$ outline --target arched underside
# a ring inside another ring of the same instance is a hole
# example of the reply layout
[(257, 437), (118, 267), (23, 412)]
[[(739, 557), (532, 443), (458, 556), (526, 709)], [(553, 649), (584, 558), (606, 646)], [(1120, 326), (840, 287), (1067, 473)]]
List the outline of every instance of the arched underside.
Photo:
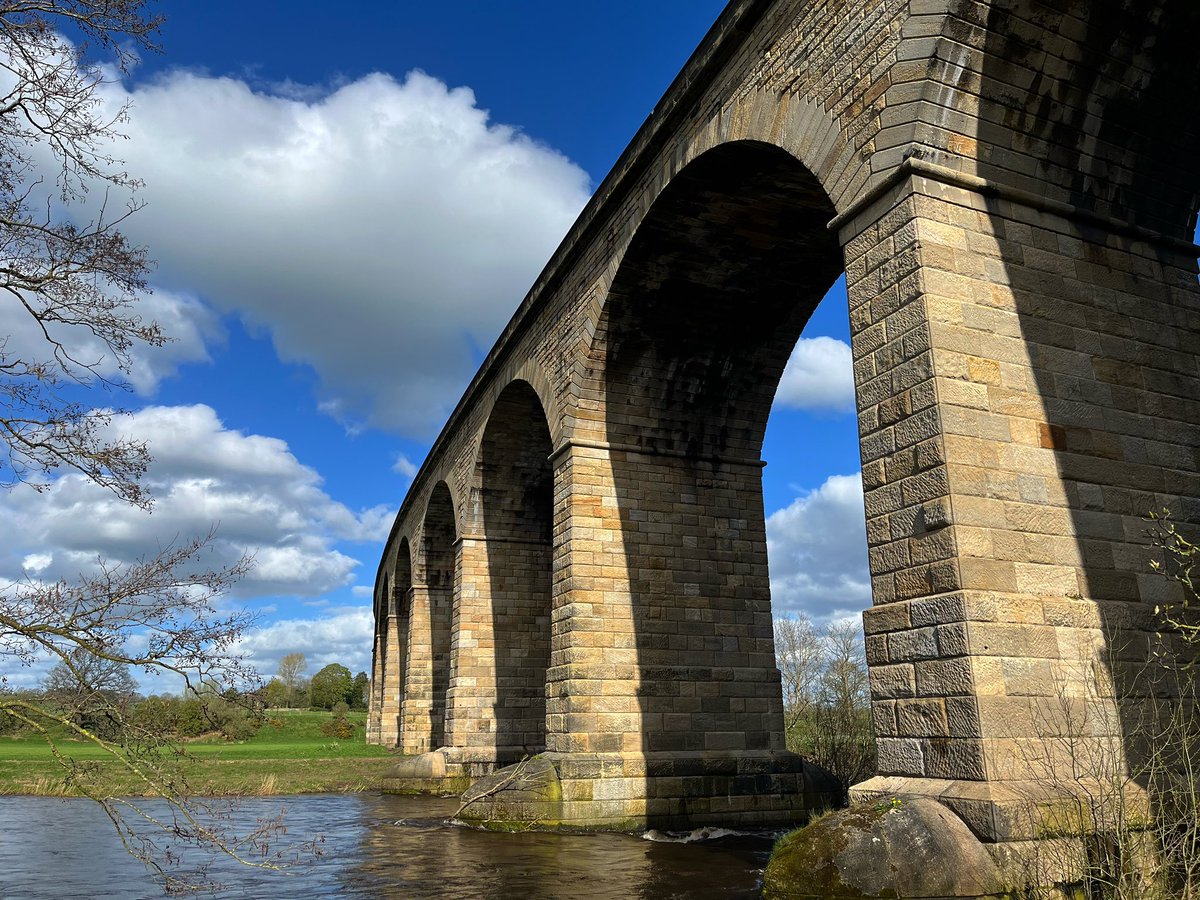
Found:
[(414, 586), (409, 621), (408, 659), (407, 669), (408, 689), (405, 697), (403, 746), (406, 752), (422, 752), (438, 748), (446, 742), (447, 693), (450, 679), (451, 620), (454, 590), (454, 548), (456, 533), (453, 504), (448, 487), (442, 481), (431, 492), (422, 529), (422, 554), (424, 566), (424, 583)]
[(403, 727), (403, 706), (406, 696), (406, 678), (408, 627), (412, 588), (411, 556), (408, 541), (403, 541), (397, 550), (391, 582), (391, 592), (384, 595), (386, 614), (383, 631), (384, 658), (383, 673), (383, 698), (381, 704), (381, 742), (389, 746), (400, 746)]
[(593, 357), (603, 376), (608, 441), (656, 452), (682, 453), (694, 458), (757, 459), (776, 386), (802, 328), (843, 267), (839, 243), (826, 226), (836, 212), (816, 179), (792, 156), (772, 145), (739, 141), (708, 151), (681, 171), (657, 199), (630, 244), (612, 286)]
[(535, 391), (524, 381), (512, 383), (498, 398), (483, 435), (477, 467), (482, 533), (486, 538), (486, 564), (494, 653), (494, 737), (499, 761), (509, 762), (544, 749), (546, 741), (546, 675), (550, 652), (551, 557), (553, 478), (549, 460), (552, 449), (545, 413)]
[(782, 708), (774, 653), (759, 452), (777, 383), (805, 322), (842, 269), (840, 248), (826, 227), (834, 208), (814, 178), (790, 155), (766, 144), (736, 143), (707, 152), (683, 170), (659, 197), (633, 240), (615, 280), (607, 311), (602, 365), (613, 490), (621, 514), (620, 561), (627, 575), (642, 750), (710, 754), (783, 750)]

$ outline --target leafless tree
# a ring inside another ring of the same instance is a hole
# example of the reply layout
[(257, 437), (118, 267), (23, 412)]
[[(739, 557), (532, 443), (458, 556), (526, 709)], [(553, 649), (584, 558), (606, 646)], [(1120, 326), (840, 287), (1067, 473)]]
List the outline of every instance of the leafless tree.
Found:
[[(106, 109), (99, 93), (105, 70), (88, 55), (89, 45), (73, 47), (54, 29), (69, 25), (107, 52), (122, 69), (132, 58), (128, 43), (148, 49), (158, 20), (144, 15), (142, 0), (3, 0), (0, 4), (0, 230), (0, 294), (11, 331), (0, 340), (0, 429), (4, 439), (0, 478), (45, 486), (47, 474), (62, 466), (76, 469), (130, 501), (144, 506), (150, 502), (138, 479), (149, 461), (145, 445), (135, 440), (101, 438), (114, 413), (65, 398), (63, 388), (71, 384), (121, 386), (121, 374), (130, 372), (131, 354), (138, 346), (161, 346), (167, 339), (156, 323), (143, 321), (135, 306), (151, 266), (145, 248), (131, 244), (119, 229), (123, 220), (138, 208), (137, 183), (108, 152), (127, 111)], [(53, 159), (53, 171), (46, 171), (46, 157)]]
[(825, 649), (822, 636), (810, 620), (802, 616), (775, 619), (774, 626), (777, 664), (781, 674), (786, 722), (788, 732), (804, 717), (810, 714), (816, 700), (818, 685), (825, 662)]
[[(164, 344), (169, 337), (137, 311), (151, 265), (146, 250), (128, 241), (120, 226), (140, 205), (139, 184), (110, 153), (127, 111), (106, 106), (100, 93), (107, 72), (124, 69), (138, 50), (151, 50), (159, 19), (147, 13), (145, 0), (0, 0), (0, 319), (7, 331), (0, 338), (0, 484), (47, 489), (61, 469), (75, 470), (132, 504), (148, 509), (152, 501), (140, 480), (151, 458), (143, 441), (116, 436), (108, 426), (119, 413), (107, 393), (103, 402), (83, 402), (80, 388), (125, 390), (135, 354)], [(225, 567), (207, 562), (212, 534), (151, 549), (134, 563), (112, 564), (102, 561), (76, 578), (50, 582), (31, 578), (0, 586), (0, 661), (25, 664), (56, 660), (55, 679), (92, 694), (91, 673), (107, 668), (179, 675), (188, 687), (206, 681), (235, 688), (254, 678), (235, 657), (236, 643), (250, 620), (243, 614), (222, 612), (216, 601), (248, 569), (247, 559)], [(0, 691), (0, 713), (47, 740), (70, 785), (102, 804), (128, 848), (161, 873), (169, 886), (177, 884), (167, 846), (191, 842), (244, 858), (243, 847), (261, 848), (262, 834), (238, 837), (223, 829), (180, 779), (169, 737), (131, 719), (115, 702), (105, 708), (106, 730), (101, 734), (63, 708), (29, 695)], [(144, 793), (164, 798), (167, 815), (108, 795), (95, 767), (74, 760), (62, 734), (102, 748), (110, 759), (143, 780)], [(65, 27), (83, 41), (74, 45), (60, 34)]]
[(1167, 510), (1151, 513), (1149, 536), (1159, 558), (1149, 566), (1165, 576), (1152, 620), (1156, 634), (1128, 626), (1110, 628), (1101, 640), (1080, 643), (1076, 659), (1064, 659), (1051, 695), (1033, 704), (1037, 740), (1014, 741), (1017, 771), (1030, 787), (1028, 814), (1032, 831), (1054, 838), (1030, 843), (1032, 853), (1018, 873), (1032, 884), (1060, 883), (1083, 897), (1119, 900), (1192, 900), (1200, 896), (1200, 684), (1196, 662), (1200, 651), (1199, 596), (1193, 574), (1198, 545), (1181, 535)]
[(297, 692), (301, 685), (307, 666), (307, 662), (304, 654), (300, 652), (294, 652), (285, 655), (280, 661), (277, 671), (277, 676), (287, 690), (288, 706), (294, 706)]
[(789, 748), (822, 767), (839, 779), (846, 789), (874, 773), (875, 745), (871, 721), (867, 673), (860, 626), (853, 622), (833, 622), (819, 630), (803, 614), (795, 617), (776, 619), (775, 626), (777, 662), (783, 683), (786, 733)]
[[(1179, 531), (1168, 509), (1150, 513), (1150, 537), (1161, 558), (1151, 560), (1150, 565), (1153, 570), (1165, 575), (1175, 590), (1174, 597), (1159, 604), (1155, 612), (1170, 631), (1177, 633), (1182, 641), (1193, 650), (1200, 650), (1200, 584), (1193, 573), (1200, 558), (1200, 545), (1187, 539)], [(1188, 661), (1189, 666), (1194, 665), (1194, 654)]]
[(43, 691), (58, 698), (71, 698), (93, 694), (109, 695), (114, 697), (127, 698), (137, 694), (137, 685), (125, 664), (99, 657), (77, 647), (66, 660), (61, 661), (52, 668), (43, 682)]

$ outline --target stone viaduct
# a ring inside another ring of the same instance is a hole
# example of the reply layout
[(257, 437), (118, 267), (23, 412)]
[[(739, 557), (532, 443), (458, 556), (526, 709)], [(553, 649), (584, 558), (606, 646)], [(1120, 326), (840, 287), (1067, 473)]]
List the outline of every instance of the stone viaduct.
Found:
[(820, 784), (784, 747), (779, 677), (774, 660), (759, 453), (780, 373), (810, 313), (842, 271), (847, 275), (873, 601), (864, 618), (880, 773), (854, 793), (935, 796), (990, 843), (1025, 838), (1020, 810), (1047, 788), (1036, 763), (1048, 727), (1095, 748), (1122, 736), (1125, 697), (1112, 684), (1146, 655), (1155, 634), (1153, 607), (1172, 587), (1148, 570), (1144, 515), (1165, 505), (1185, 524), (1200, 521), (1200, 298), (1193, 236), (1199, 197), (1200, 4), (1190, 0), (733, 0), (615, 165), (517, 310), (454, 411), (400, 508), (378, 572), (370, 740), (420, 755), (402, 765), (397, 787), (453, 790), (534, 753), (552, 776), (550, 824), (626, 828), (795, 821)]

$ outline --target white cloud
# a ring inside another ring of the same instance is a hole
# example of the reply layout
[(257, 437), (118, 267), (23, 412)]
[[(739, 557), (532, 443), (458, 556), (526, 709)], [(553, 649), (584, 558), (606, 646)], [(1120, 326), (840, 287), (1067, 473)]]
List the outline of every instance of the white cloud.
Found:
[(855, 408), (855, 403), (851, 347), (844, 342), (824, 335), (812, 338), (800, 338), (786, 366), (776, 393), (775, 402), (785, 407), (815, 411), (852, 412)]
[(135, 348), (132, 357), (132, 367), (128, 377), (130, 384), (140, 395), (151, 395), (161, 380), (174, 374), (181, 364), (193, 362), (212, 362), (207, 350), (207, 344), (224, 339), (224, 330), (212, 310), (194, 296), (184, 293), (159, 290), (139, 301), (137, 312), (145, 320), (152, 320), (158, 323), (170, 341), (161, 348)]
[(490, 346), (588, 197), (588, 175), (564, 157), (507, 126), (492, 124), (468, 88), (451, 88), (424, 73), (412, 72), (402, 81), (374, 73), (321, 96), (290, 90), (279, 96), (255, 91), (243, 81), (177, 72), (131, 90), (110, 86), (110, 103), (131, 102), (131, 116), (116, 152), (145, 182), (148, 205), (125, 223), (131, 238), (148, 244), (159, 264), (154, 281), (172, 290), (196, 291), (221, 312), (233, 312), (268, 330), (282, 360), (311, 364), (320, 377), (320, 407), (350, 426), (366, 424), (423, 435), (442, 422), (475, 368), (473, 348)]
[(391, 470), (409, 480), (414, 479), (419, 470), (419, 467), (402, 454), (398, 454)]
[(861, 474), (830, 476), (820, 487), (796, 499), (787, 507), (770, 514), (766, 523), (773, 609), (777, 616), (801, 611), (818, 623), (838, 619), (859, 612), (871, 604)]
[(267, 679), (277, 671), (279, 660), (288, 653), (299, 652), (304, 654), (308, 663), (307, 674), (311, 676), (328, 664), (339, 663), (346, 666), (353, 673), (370, 670), (374, 626), (371, 607), (332, 608), (316, 619), (288, 619), (250, 630), (234, 650)]
[(151, 407), (114, 421), (112, 428), (145, 439), (154, 458), (143, 482), (156, 499), (152, 513), (138, 510), (77, 474), (65, 474), (40, 494), (21, 486), (0, 497), (0, 516), (10, 525), (8, 542), (0, 549), (0, 579), (15, 579), (35, 567), (39, 578), (70, 577), (93, 566), (100, 555), (110, 562), (130, 561), (159, 546), (206, 533), (214, 524), (218, 532), (213, 547), (216, 563), (231, 563), (245, 553), (254, 556), (255, 568), (234, 588), (237, 597), (280, 595), (315, 596), (352, 583), (358, 561), (335, 549), (336, 540), (379, 541), (385, 536), (390, 512), (381, 506), (355, 513), (325, 494), (319, 473), (298, 461), (283, 440), (226, 429), (209, 406)]
[(374, 588), (369, 585), (354, 585), (351, 589), (352, 595), (356, 597), (371, 597), (374, 593)]
[(39, 574), (49, 567), (53, 561), (53, 555), (46, 553), (31, 553), (24, 558), (21, 563), (22, 570), (29, 575), (35, 576)]

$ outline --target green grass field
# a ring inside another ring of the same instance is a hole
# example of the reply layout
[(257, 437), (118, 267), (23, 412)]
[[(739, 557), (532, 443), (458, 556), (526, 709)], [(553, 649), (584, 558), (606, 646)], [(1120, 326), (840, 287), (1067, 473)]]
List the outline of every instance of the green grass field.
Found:
[[(272, 709), (267, 722), (255, 736), (243, 742), (231, 743), (218, 738), (204, 738), (181, 744), (186, 755), (168, 764), (186, 779), (189, 793), (260, 795), (374, 790), (397, 756), (386, 749), (364, 743), (365, 713), (351, 713), (349, 717), (356, 726), (354, 739), (340, 740), (321, 734), (320, 727), (331, 718), (329, 713)], [(73, 795), (64, 785), (64, 767), (54, 759), (47, 741), (38, 737), (17, 738), (0, 738), (0, 794)], [(58, 746), (65, 756), (95, 769), (96, 783), (109, 795), (147, 794), (146, 783), (94, 744), (63, 740)]]

